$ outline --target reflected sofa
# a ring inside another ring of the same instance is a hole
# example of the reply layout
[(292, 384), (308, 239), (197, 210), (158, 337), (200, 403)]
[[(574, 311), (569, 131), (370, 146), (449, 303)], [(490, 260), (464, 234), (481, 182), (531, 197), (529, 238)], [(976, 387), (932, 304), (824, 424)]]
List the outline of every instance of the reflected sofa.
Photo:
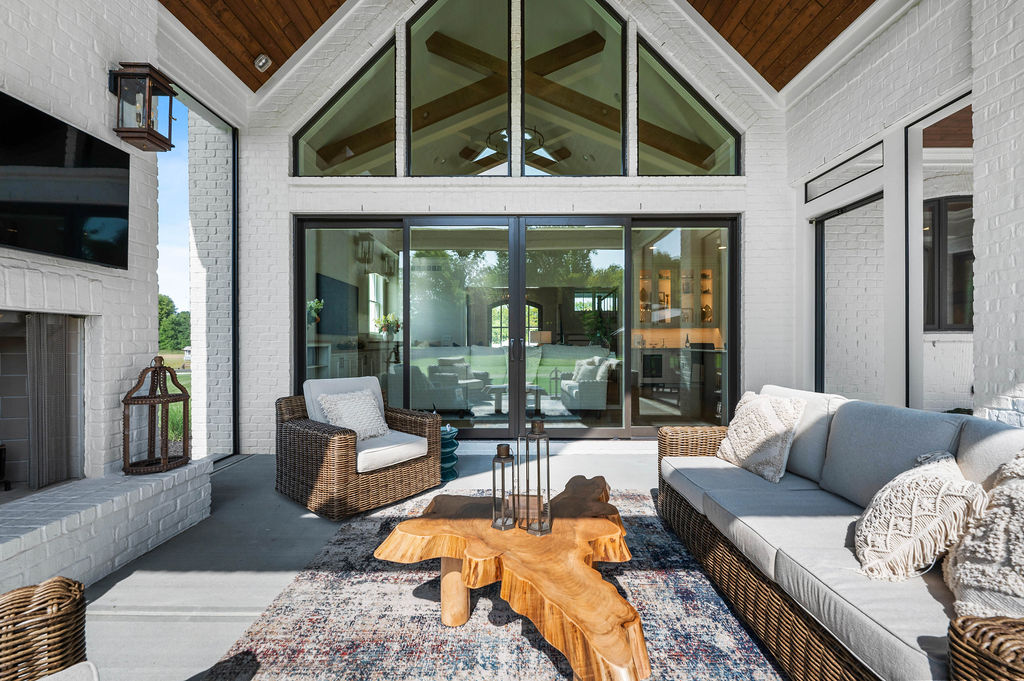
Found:
[(579, 373), (579, 369), (560, 381), (560, 394), (563, 405), (571, 411), (602, 411), (607, 408), (609, 400), (609, 385), (616, 386), (616, 395), (621, 366), (621, 360), (607, 357), (593, 357), (589, 366), (594, 378), (584, 378), (588, 373)]
[(895, 681), (926, 679), (1024, 679), (1019, 651), (1024, 650), (1024, 621), (953, 617), (953, 595), (943, 582), (940, 566), (901, 583), (871, 580), (857, 572), (859, 565), (853, 549), (853, 528), (865, 505), (886, 482), (914, 465), (919, 455), (938, 450), (953, 452), (965, 477), (991, 489), (998, 468), (1024, 451), (1024, 430), (980, 418), (892, 407), (766, 385), (764, 393), (804, 398), (808, 402), (797, 428), (785, 474), (777, 485), (715, 457), (726, 427), (662, 427), (658, 435), (658, 513), (669, 523), (733, 607), (792, 679), (885, 679)]

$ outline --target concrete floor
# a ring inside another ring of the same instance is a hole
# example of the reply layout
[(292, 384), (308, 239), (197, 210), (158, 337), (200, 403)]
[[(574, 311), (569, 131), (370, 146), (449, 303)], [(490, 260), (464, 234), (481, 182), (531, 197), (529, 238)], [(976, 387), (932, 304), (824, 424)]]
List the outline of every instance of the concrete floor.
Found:
[[(338, 524), (316, 516), (273, 490), (274, 460), (272, 456), (231, 457), (217, 464), (212, 477), (213, 501), (211, 517), (105, 578), (87, 589), (87, 656), (99, 669), (101, 681), (197, 681), (228, 649), (338, 529)], [(614, 489), (651, 489), (657, 485), (655, 440), (552, 443), (551, 473), (555, 490), (575, 474), (604, 475)], [(460, 448), (459, 478), (445, 485), (445, 490), (490, 488), (490, 459), (495, 449), (493, 442), (464, 442)]]

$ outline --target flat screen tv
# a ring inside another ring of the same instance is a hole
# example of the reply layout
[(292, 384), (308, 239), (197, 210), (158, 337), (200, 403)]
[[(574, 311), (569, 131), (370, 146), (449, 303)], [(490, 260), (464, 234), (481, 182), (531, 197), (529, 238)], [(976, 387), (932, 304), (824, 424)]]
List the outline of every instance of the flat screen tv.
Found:
[(0, 247), (10, 247), (92, 262), (106, 266), (127, 269), (128, 262), (129, 154), (0, 91)]

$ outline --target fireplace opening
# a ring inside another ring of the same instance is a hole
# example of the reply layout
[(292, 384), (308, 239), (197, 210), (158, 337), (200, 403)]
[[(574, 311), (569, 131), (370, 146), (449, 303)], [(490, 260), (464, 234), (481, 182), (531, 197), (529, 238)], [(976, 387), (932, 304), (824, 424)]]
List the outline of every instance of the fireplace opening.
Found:
[(0, 310), (0, 439), (5, 453), (2, 479), (11, 483), (12, 489), (6, 492), (0, 483), (0, 504), (49, 485), (84, 476), (84, 371), (83, 318), (68, 315)]

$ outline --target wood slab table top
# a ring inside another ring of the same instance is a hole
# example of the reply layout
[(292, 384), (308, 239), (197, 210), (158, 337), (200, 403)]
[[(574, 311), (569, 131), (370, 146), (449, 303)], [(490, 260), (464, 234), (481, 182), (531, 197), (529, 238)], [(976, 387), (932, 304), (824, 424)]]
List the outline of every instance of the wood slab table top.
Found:
[(566, 656), (577, 678), (586, 681), (639, 681), (650, 676), (651, 670), (639, 614), (591, 564), (595, 562), (625, 562), (632, 558), (624, 539), (626, 533), (617, 510), (609, 502), (609, 488), (603, 477), (574, 476), (563, 491), (551, 500), (552, 533), (536, 537), (519, 528), (502, 532), (491, 527), (491, 497), (437, 495), (420, 517), (401, 522), (375, 551), (375, 558), (401, 563), (412, 563), (435, 558), (442, 558), (442, 622), (454, 627), (466, 623), (469, 615), (469, 590), (501, 581), (501, 595), (514, 611), (529, 618), (548, 642)]

